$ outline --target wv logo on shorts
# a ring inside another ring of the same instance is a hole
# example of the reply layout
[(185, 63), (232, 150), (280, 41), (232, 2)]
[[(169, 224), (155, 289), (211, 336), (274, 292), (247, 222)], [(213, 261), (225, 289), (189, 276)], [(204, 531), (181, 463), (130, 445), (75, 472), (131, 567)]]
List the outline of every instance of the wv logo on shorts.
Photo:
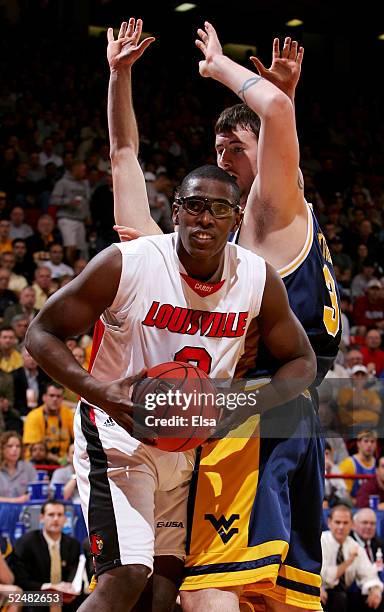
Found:
[(210, 514), (205, 514), (204, 519), (210, 521), (225, 545), (235, 534), (239, 532), (239, 529), (231, 526), (235, 521), (239, 520), (240, 516), (239, 514), (232, 514), (227, 520), (223, 514), (218, 520), (214, 515)]
[(109, 416), (106, 420), (105, 422), (104, 420), (103, 426), (108, 427), (116, 426), (115, 425), (115, 423), (113, 419)]

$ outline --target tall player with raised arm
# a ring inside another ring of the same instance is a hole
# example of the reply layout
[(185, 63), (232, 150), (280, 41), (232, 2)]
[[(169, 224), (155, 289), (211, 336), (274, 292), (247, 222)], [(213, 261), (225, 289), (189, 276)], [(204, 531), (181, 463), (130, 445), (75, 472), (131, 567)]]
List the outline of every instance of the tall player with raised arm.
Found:
[[(293, 422), (295, 434), (285, 439), (269, 438), (270, 424), (266, 418), (261, 421), (260, 449), (250, 457), (242, 453), (245, 465), (253, 465), (254, 489), (247, 487), (251, 499), (244, 502), (241, 523), (232, 525), (231, 518), (240, 515), (231, 501), (231, 495), (206, 495), (216, 489), (209, 481), (209, 472), (222, 482), (224, 478), (219, 469), (221, 452), (229, 454), (226, 440), (216, 444), (224, 450), (204, 448), (196, 490), (195, 506), (183, 598), (183, 609), (239, 610), (238, 596), (241, 590), (250, 597), (255, 593), (262, 593), (270, 610), (319, 609), (321, 552), (320, 547), (320, 525), (323, 472), (323, 447), (319, 437), (315, 413), (316, 393), (312, 388), (313, 401), (295, 408)], [(269, 71), (255, 57), (254, 61), (264, 79), (224, 57), (214, 28), (207, 22), (197, 44), (205, 56), (199, 67), (203, 76), (214, 78), (237, 93), (245, 103), (225, 110), (216, 124), (217, 163), (235, 177), (241, 191), (245, 217), (238, 239), (239, 243), (265, 257), (279, 272), (286, 286), (291, 306), (304, 326), (317, 355), (319, 382), (336, 356), (340, 336), (340, 322), (337, 292), (328, 248), (311, 210), (304, 200), (303, 185), (299, 178), (299, 152), (292, 101), (299, 77), (303, 51), (287, 38), (280, 57), (278, 41), (274, 42), (273, 61)], [(137, 132), (131, 98), (126, 95), (131, 86), (131, 67), (135, 57), (138, 30), (132, 20), (115, 44), (120, 51), (111, 58), (111, 39), (108, 47), (111, 69), (111, 83), (109, 99), (109, 119), (112, 164), (116, 178), (122, 180), (124, 164), (129, 165), (137, 153), (132, 135)], [(122, 225), (129, 225), (146, 234), (160, 231), (151, 220), (146, 200), (139, 212), (131, 203), (122, 183), (116, 182), (116, 221)], [(257, 357), (250, 355), (252, 375), (271, 375), (277, 364), (263, 345)], [(270, 490), (274, 490), (269, 477), (280, 465), (281, 496), (271, 497)], [(303, 487), (306, 487), (306, 498), (311, 500), (311, 516), (301, 502)], [(241, 491), (242, 481), (232, 480), (235, 491)], [(212, 552), (206, 544), (207, 538), (211, 538)], [(226, 525), (218, 524), (223, 516)], [(294, 461), (289, 467), (287, 457)]]

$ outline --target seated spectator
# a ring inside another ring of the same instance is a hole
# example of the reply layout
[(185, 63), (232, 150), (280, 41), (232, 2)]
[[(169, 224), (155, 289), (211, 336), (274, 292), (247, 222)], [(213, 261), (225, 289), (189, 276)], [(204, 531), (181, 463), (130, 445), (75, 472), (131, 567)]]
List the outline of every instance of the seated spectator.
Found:
[(350, 283), (353, 266), (353, 263), (351, 258), (347, 253), (343, 252), (343, 242), (342, 238), (338, 234), (329, 241), (328, 245), (330, 249), (332, 258), (333, 264), (338, 266), (340, 269), (342, 280)]
[(34, 262), (32, 257), (27, 252), (27, 244), (25, 240), (21, 239), (15, 239), (12, 243), (13, 248), (13, 252), (15, 256), (15, 265), (13, 270), (15, 274), (22, 275), (27, 279), (28, 283), (32, 283), (34, 276), (34, 272), (36, 268), (36, 264)]
[(10, 271), (10, 277), (8, 285), (8, 289), (14, 292), (18, 296), (23, 288), (25, 288), (28, 284), (28, 283), (25, 277), (14, 272), (16, 261), (14, 253), (10, 251), (4, 251), (0, 256), (0, 266)]
[(35, 307), (38, 311), (43, 307), (48, 298), (56, 289), (52, 286), (52, 277), (51, 270), (45, 266), (41, 265), (35, 271), (34, 276), (35, 280), (32, 286), (35, 291), (36, 297), (35, 303)]
[(63, 403), (63, 387), (55, 382), (51, 381), (46, 385), (46, 390), (43, 396), (43, 405), (32, 410), (27, 416), (24, 423), (24, 432), (23, 441), (28, 452), (30, 444), (43, 440), (46, 442), (48, 449), (48, 457), (54, 461), (64, 460), (69, 447), (74, 438), (73, 429), (73, 411)]
[(380, 548), (383, 553), (384, 549), (384, 541), (378, 537), (376, 533), (377, 521), (376, 513), (371, 508), (365, 507), (356, 512), (353, 517), (353, 529), (351, 536), (364, 548), (371, 563), (375, 563), (377, 550)]
[(22, 436), (23, 432), (23, 422), (20, 417), (20, 413), (15, 409), (13, 407), (9, 400), (0, 393), (0, 431), (11, 431), (9, 430), (17, 431), (18, 434)]
[(384, 299), (381, 294), (382, 289), (381, 282), (377, 279), (372, 279), (366, 284), (365, 293), (356, 299), (354, 307), (354, 322), (360, 329), (360, 334), (368, 328), (374, 326), (384, 326)]
[(24, 346), (21, 353), (23, 362), (21, 367), (13, 371), (12, 375), (14, 383), (14, 406), (23, 416), (27, 415), (29, 411), (39, 405), (43, 402), (43, 396), (47, 383), (49, 379), (42, 369), (37, 364)]
[(3, 371), (8, 373), (22, 366), (22, 358), (20, 352), (16, 349), (17, 343), (16, 335), (12, 327), (5, 327), (0, 330), (0, 369)]
[(4, 218), (0, 220), (0, 254), (6, 251), (12, 251), (12, 240), (10, 236), (10, 221)]
[(14, 403), (14, 384), (12, 374), (4, 372), (0, 368), (0, 392), (1, 396), (7, 399), (12, 406)]
[(44, 265), (51, 270), (52, 279), (59, 279), (66, 275), (73, 277), (74, 275), (74, 270), (69, 266), (63, 262), (64, 254), (64, 250), (61, 244), (57, 243), (52, 243), (49, 248), (49, 260), (45, 261)]
[(351, 431), (356, 430), (356, 427), (363, 428), (375, 428), (379, 421), (382, 406), (380, 397), (376, 390), (372, 388), (367, 388), (368, 378), (368, 371), (365, 365), (355, 365), (351, 371), (352, 386), (341, 388), (338, 395), (339, 418), (342, 425)]
[(366, 345), (361, 348), (361, 352), (363, 356), (363, 362), (367, 367), (373, 364), (375, 373), (375, 375), (380, 376), (384, 369), (384, 351), (380, 348), (381, 346), (382, 339), (380, 331), (376, 329), (372, 329), (367, 332), (366, 339)]
[(5, 310), (4, 314), (4, 318), (3, 325), (10, 325), (12, 320), (14, 316), (19, 315), (24, 315), (28, 320), (29, 323), (36, 315), (38, 311), (35, 307), (36, 296), (35, 289), (30, 286), (26, 286), (21, 292), (19, 298), (19, 302), (10, 306)]
[(16, 206), (11, 209), (10, 215), (10, 221), (11, 221), (9, 234), (12, 241), (17, 238), (25, 239), (33, 235), (33, 231), (30, 225), (29, 226), (25, 221), (24, 209), (20, 206)]
[(356, 506), (359, 508), (369, 507), (369, 499), (370, 495), (379, 495), (379, 501), (378, 510), (384, 510), (384, 457), (379, 457), (376, 461), (375, 478), (364, 481), (359, 488), (356, 495)]
[(10, 306), (18, 302), (16, 294), (12, 291), (8, 289), (8, 285), (10, 278), (10, 274), (8, 270), (4, 268), (0, 267), (0, 323), (3, 319), (5, 310)]
[(62, 166), (63, 162), (62, 158), (54, 152), (53, 140), (49, 137), (45, 137), (43, 142), (42, 149), (39, 155), (39, 162), (40, 166), (44, 168), (48, 163), (54, 163), (57, 169)]
[(54, 221), (51, 215), (47, 214), (42, 214), (37, 221), (37, 228), (33, 235), (29, 237), (26, 241), (27, 248), (29, 256), (32, 257), (35, 264), (41, 264), (49, 259), (49, 248), (52, 243), (61, 243), (61, 234), (55, 227)]
[(354, 299), (364, 295), (365, 290), (369, 282), (374, 279), (378, 280), (375, 276), (375, 264), (371, 259), (367, 258), (362, 262), (362, 272), (356, 275), (353, 279), (351, 285), (351, 295), (352, 299)]
[(31, 444), (29, 449), (30, 455), (30, 461), (34, 466), (45, 465), (57, 466), (59, 465), (57, 461), (54, 461), (48, 457), (48, 450), (45, 441), (42, 441)]
[[(323, 581), (322, 594), (322, 602), (327, 612), (348, 612), (353, 609), (362, 612), (379, 606), (382, 598), (383, 586), (378, 576), (376, 569), (369, 560), (365, 551), (349, 534), (352, 528), (352, 513), (350, 508), (344, 505), (338, 505), (331, 509), (328, 520), (329, 531), (322, 532), (321, 541), (323, 560), (321, 575)], [(348, 590), (354, 581), (360, 590), (356, 592)]]
[(352, 368), (356, 365), (363, 365), (363, 356), (360, 350), (356, 349), (351, 349), (346, 353), (345, 358), (345, 366), (347, 370), (349, 376), (351, 376), (351, 372)]
[(7, 431), (1, 435), (0, 440), (0, 502), (17, 503), (25, 503), (30, 498), (27, 492), (28, 484), (36, 479), (36, 473), (34, 468), (30, 462), (21, 459), (22, 453), (22, 441), (20, 435), (15, 431)]
[[(53, 500), (45, 503), (42, 507), (40, 518), (43, 530), (34, 530), (24, 534), (15, 543), (12, 561), (12, 566), (15, 576), (15, 583), (26, 591), (55, 591), (71, 595), (74, 600), (74, 594), (71, 582), (76, 574), (80, 553), (80, 544), (76, 539), (62, 532), (65, 522), (65, 507), (61, 502)], [(64, 604), (62, 610), (76, 610), (77, 606)]]
[[(323, 507), (327, 508), (332, 507), (341, 503), (347, 503), (350, 499), (344, 479), (340, 478), (325, 478), (324, 502)], [(325, 444), (325, 474), (328, 475), (334, 474), (335, 475), (341, 475), (340, 468), (333, 462), (333, 451), (331, 446), (327, 441)]]
[(24, 346), (25, 341), (25, 337), (30, 321), (25, 315), (21, 314), (17, 314), (12, 318), (11, 322), (11, 326), (15, 334), (17, 340), (16, 349), (21, 352)]
[(54, 484), (63, 484), (63, 497), (65, 501), (70, 501), (75, 504), (80, 504), (80, 499), (77, 487), (76, 476), (73, 465), (74, 445), (71, 444), (67, 453), (67, 458), (68, 464), (64, 467), (59, 468), (54, 471), (51, 479), (50, 488), (54, 497), (55, 492)]
[[(375, 431), (371, 430), (362, 430), (357, 437), (357, 453), (343, 460), (339, 465), (340, 470), (342, 474), (351, 475), (357, 474), (366, 475), (375, 474), (376, 468), (376, 463), (375, 456), (377, 445), (377, 435)], [(346, 485), (351, 497), (356, 498), (357, 492), (363, 482), (360, 480), (353, 480), (346, 478)]]

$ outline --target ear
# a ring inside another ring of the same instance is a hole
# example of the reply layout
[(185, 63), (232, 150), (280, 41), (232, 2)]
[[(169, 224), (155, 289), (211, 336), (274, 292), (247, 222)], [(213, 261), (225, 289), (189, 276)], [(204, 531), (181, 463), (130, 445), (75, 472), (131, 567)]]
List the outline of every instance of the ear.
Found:
[(179, 212), (180, 206), (178, 203), (174, 202), (173, 201), (172, 210), (172, 217), (174, 225), (179, 225)]

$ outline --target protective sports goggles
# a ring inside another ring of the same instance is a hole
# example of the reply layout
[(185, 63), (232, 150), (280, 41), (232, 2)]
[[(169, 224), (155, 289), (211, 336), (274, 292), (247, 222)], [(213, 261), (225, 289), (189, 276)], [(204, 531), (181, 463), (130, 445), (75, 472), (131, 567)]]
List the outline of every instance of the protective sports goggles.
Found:
[(213, 217), (220, 219), (232, 216), (233, 212), (238, 212), (240, 206), (236, 205), (233, 205), (224, 199), (214, 199), (195, 196), (189, 196), (185, 197), (179, 197), (175, 198), (175, 202), (180, 205), (191, 215), (200, 215), (204, 210), (208, 210)]

